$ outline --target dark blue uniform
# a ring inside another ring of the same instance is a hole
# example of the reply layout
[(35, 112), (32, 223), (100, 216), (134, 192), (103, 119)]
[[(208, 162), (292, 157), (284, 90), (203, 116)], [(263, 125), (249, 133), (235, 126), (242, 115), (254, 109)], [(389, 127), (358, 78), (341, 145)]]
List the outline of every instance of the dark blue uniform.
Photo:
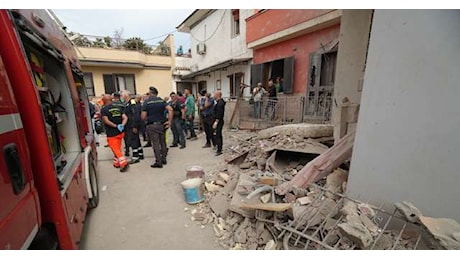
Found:
[[(135, 99), (130, 99), (125, 106), (124, 111), (128, 118), (128, 121), (125, 127), (125, 137), (133, 151), (133, 154), (131, 163), (135, 163), (144, 158), (143, 150), (140, 141), (139, 134), (139, 130), (141, 127), (141, 121), (140, 117), (141, 111), (141, 105), (136, 103)], [(134, 127), (137, 130), (135, 134), (133, 131)]]
[(165, 114), (167, 103), (161, 98), (153, 96), (144, 101), (142, 107), (142, 111), (146, 111), (147, 115), (146, 130), (148, 137), (152, 144), (156, 160), (152, 167), (162, 167), (163, 164), (166, 164), (167, 149), (166, 146), (164, 129), (164, 124), (167, 120)]

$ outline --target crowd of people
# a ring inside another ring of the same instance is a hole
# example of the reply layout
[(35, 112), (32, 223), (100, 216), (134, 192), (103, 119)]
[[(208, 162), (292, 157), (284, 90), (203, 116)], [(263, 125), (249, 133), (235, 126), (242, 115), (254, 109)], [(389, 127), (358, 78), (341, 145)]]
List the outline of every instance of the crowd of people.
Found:
[[(110, 94), (104, 94), (97, 100), (91, 102), (90, 112), (93, 119), (94, 129), (96, 129), (95, 119), (101, 117), (107, 139), (107, 146), (113, 151), (113, 166), (123, 172), (127, 170), (130, 164), (135, 164), (144, 159), (144, 147), (153, 147), (155, 160), (151, 166), (153, 168), (161, 168), (167, 164), (168, 149), (176, 147), (185, 149), (187, 140), (194, 141), (198, 139), (195, 129), (195, 117), (197, 113), (203, 123), (202, 129), (206, 135), (206, 142), (202, 148), (215, 148), (217, 157), (222, 154), (223, 142), (222, 131), (224, 123), (225, 102), (222, 98), (222, 93), (218, 90), (212, 95), (204, 90), (199, 92), (196, 100), (190, 89), (185, 89), (184, 93), (178, 92), (171, 92), (168, 97), (160, 98), (157, 87), (151, 86), (148, 93), (142, 96), (136, 96), (125, 90)], [(168, 134), (172, 132), (172, 143), (167, 147)], [(97, 145), (100, 138), (97, 131), (95, 135)], [(143, 147), (141, 144), (141, 137), (147, 142)], [(132, 151), (131, 160), (126, 159), (131, 155)], [(122, 152), (123, 142), (125, 150)]]

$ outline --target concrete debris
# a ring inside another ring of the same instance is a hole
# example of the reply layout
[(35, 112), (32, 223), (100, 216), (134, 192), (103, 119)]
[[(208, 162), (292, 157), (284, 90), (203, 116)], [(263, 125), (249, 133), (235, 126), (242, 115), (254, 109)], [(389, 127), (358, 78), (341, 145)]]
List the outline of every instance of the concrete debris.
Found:
[(219, 177), (227, 183), (229, 179), (229, 175), (225, 173), (219, 173)]
[(328, 137), (333, 135), (333, 125), (303, 124), (292, 124), (288, 125), (277, 126), (259, 131), (258, 136), (259, 139), (267, 139), (276, 136), (299, 136), (303, 138), (311, 138)]
[(261, 202), (265, 204), (269, 202), (271, 198), (271, 193), (268, 193), (260, 197)]
[(420, 216), (420, 222), (426, 229), (429, 233), (436, 241), (440, 245), (441, 249), (458, 250), (460, 249), (460, 224), (453, 219), (443, 218), (433, 218), (422, 216)]
[[(344, 169), (337, 168), (337, 169), (333, 171), (330, 175), (327, 176), (326, 180), (326, 184), (325, 188), (335, 193), (343, 193), (342, 187), (343, 183), (347, 181), (348, 179), (348, 171), (342, 170)], [(326, 193), (326, 197), (337, 199), (340, 198), (336, 195), (333, 195), (332, 193)]]
[(240, 168), (243, 169), (250, 169), (254, 164), (255, 166), (255, 162), (251, 161), (249, 162), (247, 162), (240, 164)]
[(422, 215), (421, 211), (417, 208), (411, 203), (406, 201), (402, 201), (404, 202), (396, 203), (395, 202), (394, 207), (401, 213), (402, 213), (406, 220), (412, 223), (420, 223), (420, 219), (419, 219)]
[(307, 196), (299, 198), (296, 200), (296, 204), (297, 203), (300, 205), (306, 205), (312, 203), (312, 199), (311, 199)]
[[(206, 185), (205, 201), (191, 210), (184, 207), (184, 212), (190, 212), (192, 220), (202, 228), (210, 223), (220, 246), (225, 249), (244, 250), (304, 249), (308, 241), (307, 249), (411, 249), (429, 246), (440, 249), (460, 249), (460, 230), (452, 220), (425, 218), (410, 202), (404, 202), (394, 205), (408, 221), (402, 225), (405, 220), (397, 216), (393, 216), (393, 223), (385, 227), (389, 214), (370, 204), (352, 200), (344, 196), (348, 179), (348, 165), (342, 165), (349, 157), (353, 141), (351, 134), (332, 150), (321, 144), (326, 139), (328, 146), (333, 142), (332, 131), (316, 126), (304, 126), (294, 125), (263, 130), (256, 134), (244, 131), (233, 132), (224, 148), (230, 159), (225, 166), (217, 165), (212, 169), (206, 169)], [(412, 224), (419, 218), (423, 220), (421, 226)], [(304, 175), (307, 167), (313, 175)]]
[(221, 180), (216, 180), (215, 183), (217, 185), (223, 187), (226, 185), (226, 182), (225, 182)]
[(348, 222), (339, 224), (338, 226), (342, 234), (352, 241), (356, 243), (360, 248), (365, 249), (369, 247), (373, 241), (373, 238), (371, 234), (367, 228), (363, 225), (359, 219), (355, 216), (350, 215), (349, 217), (354, 220)]
[(271, 240), (265, 245), (264, 250), (276, 250), (276, 242), (275, 244), (274, 240)]
[(221, 187), (221, 186), (213, 184), (214, 183), (205, 182), (205, 186), (207, 191), (209, 192), (213, 192), (218, 191)]

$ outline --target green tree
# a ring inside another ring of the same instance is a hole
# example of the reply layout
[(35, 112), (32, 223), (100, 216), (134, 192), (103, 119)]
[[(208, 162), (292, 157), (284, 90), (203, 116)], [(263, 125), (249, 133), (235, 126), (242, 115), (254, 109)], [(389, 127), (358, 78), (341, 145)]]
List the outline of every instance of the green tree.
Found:
[(104, 48), (106, 45), (104, 41), (100, 38), (96, 38), (96, 39), (93, 43), (93, 47), (95, 47)]
[(107, 37), (103, 37), (105, 38), (103, 39), (106, 46), (110, 48), (111, 46), (112, 48), (112, 38), (108, 36), (105, 36)]
[(124, 42), (123, 47), (127, 49), (134, 50), (138, 50), (143, 51), (144, 47), (146, 47), (146, 45), (142, 39), (138, 37), (131, 37)]

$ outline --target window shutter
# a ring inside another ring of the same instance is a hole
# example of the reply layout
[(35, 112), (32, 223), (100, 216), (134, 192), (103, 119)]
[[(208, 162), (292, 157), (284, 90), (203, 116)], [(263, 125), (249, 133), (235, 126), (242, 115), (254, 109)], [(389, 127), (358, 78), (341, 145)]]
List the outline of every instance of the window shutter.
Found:
[(92, 73), (84, 73), (84, 78), (83, 76), (84, 82), (84, 83), (88, 96), (95, 96), (94, 86), (93, 81), (93, 77)]
[(104, 74), (103, 77), (103, 79), (105, 91), (106, 94), (111, 94), (115, 92), (116, 92), (116, 90), (113, 76), (110, 74)]
[(284, 59), (284, 64), (283, 83), (284, 93), (288, 94), (292, 94), (294, 89), (294, 66), (295, 58), (296, 57), (292, 56)]
[(128, 75), (130, 74), (126, 75), (125, 74), (126, 89), (132, 94), (136, 94), (135, 81), (135, 76), (133, 75)]

